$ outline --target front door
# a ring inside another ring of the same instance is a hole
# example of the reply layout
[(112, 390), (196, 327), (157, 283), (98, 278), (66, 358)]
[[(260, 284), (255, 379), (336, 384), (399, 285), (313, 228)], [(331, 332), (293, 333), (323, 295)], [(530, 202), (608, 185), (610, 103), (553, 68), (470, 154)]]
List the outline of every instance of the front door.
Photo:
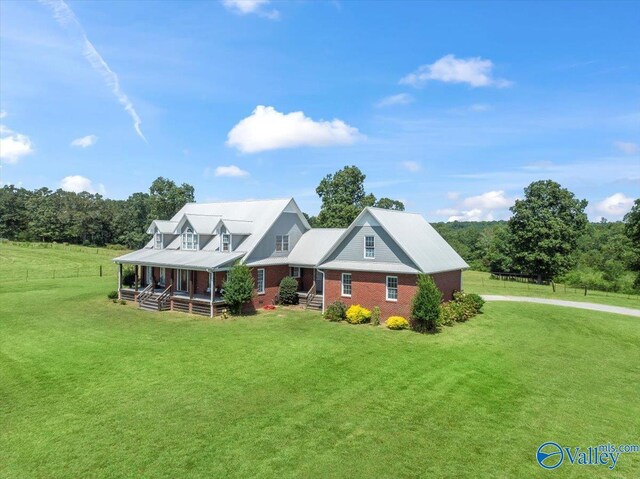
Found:
[(316, 290), (316, 294), (321, 295), (323, 294), (323, 280), (324, 276), (322, 272), (318, 270), (317, 269), (315, 274)]
[(184, 292), (188, 291), (189, 285), (188, 270), (180, 269), (182, 270), (178, 270), (178, 281), (177, 290), (183, 292)]

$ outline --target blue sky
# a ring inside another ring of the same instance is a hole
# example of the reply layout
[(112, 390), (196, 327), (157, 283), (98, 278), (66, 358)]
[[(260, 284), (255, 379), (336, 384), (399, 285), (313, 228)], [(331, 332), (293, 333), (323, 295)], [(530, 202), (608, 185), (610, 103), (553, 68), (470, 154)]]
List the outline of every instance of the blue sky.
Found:
[(640, 4), (611, 2), (466, 3), (201, 1), (197, 2), (161, 2), (57, 1), (0, 3), (0, 86), (2, 182), (21, 186), (95, 190), (117, 199), (147, 188), (160, 175), (196, 186), (197, 201), (294, 196), (306, 212), (316, 214), (321, 204), (314, 191), (322, 176), (354, 163), (367, 174), (367, 189), (377, 195), (404, 200), (409, 211), (421, 212), (430, 221), (453, 219), (500, 219), (508, 217), (508, 208), (530, 181), (552, 178), (589, 201), (590, 218), (620, 219), (640, 191)]

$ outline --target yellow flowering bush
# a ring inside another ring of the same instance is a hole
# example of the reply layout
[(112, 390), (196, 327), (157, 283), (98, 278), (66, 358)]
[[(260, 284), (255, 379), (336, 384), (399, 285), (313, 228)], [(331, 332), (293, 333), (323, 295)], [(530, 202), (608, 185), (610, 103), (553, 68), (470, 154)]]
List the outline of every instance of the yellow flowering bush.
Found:
[(346, 312), (346, 321), (352, 324), (360, 324), (365, 323), (370, 321), (372, 312), (358, 304), (349, 307)]
[(404, 317), (398, 316), (392, 316), (387, 319), (385, 323), (388, 328), (394, 330), (406, 329), (410, 326), (408, 322)]

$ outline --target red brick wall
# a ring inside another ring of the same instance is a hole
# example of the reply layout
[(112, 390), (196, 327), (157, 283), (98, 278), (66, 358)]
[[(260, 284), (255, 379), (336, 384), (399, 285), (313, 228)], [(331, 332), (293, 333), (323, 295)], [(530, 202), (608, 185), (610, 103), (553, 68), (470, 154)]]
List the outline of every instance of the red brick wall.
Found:
[[(325, 307), (338, 299), (348, 305), (359, 304), (369, 309), (378, 306), (381, 311), (381, 321), (385, 321), (389, 316), (399, 315), (409, 319), (411, 302), (416, 290), (416, 275), (410, 274), (393, 274), (352, 271), (352, 292), (351, 297), (341, 297), (341, 275), (343, 271), (329, 271), (325, 272), (325, 289), (324, 293)], [(436, 285), (442, 290), (445, 302), (452, 298), (453, 291), (460, 289), (461, 271), (452, 271), (433, 275)], [(386, 276), (398, 276), (398, 301), (386, 301)]]
[[(251, 302), (249, 303), (243, 308), (245, 312), (250, 312), (261, 308), (266, 305), (275, 303), (273, 302), (279, 290), (279, 284), (283, 277), (290, 275), (290, 270), (288, 265), (279, 265), (275, 266), (264, 266), (266, 283), (265, 284), (265, 294), (257, 294), (257, 292), (254, 288), (254, 294)], [(252, 267), (252, 274), (255, 282), (257, 283), (257, 273), (258, 267)]]
[(299, 280), (300, 290), (305, 292), (309, 290), (313, 284), (314, 278), (314, 273), (315, 269), (311, 268), (301, 268), (301, 277)]

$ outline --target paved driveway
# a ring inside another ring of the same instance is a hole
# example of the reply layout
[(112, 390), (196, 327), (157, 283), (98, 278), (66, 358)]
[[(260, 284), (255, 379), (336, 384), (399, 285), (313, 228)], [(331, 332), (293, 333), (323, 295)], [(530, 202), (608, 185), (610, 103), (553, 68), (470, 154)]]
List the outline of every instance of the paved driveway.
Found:
[(481, 295), (485, 301), (504, 301), (523, 302), (536, 303), (575, 308), (620, 314), (640, 317), (640, 309), (636, 309), (591, 303), (540, 298), (513, 296), (491, 295)]

